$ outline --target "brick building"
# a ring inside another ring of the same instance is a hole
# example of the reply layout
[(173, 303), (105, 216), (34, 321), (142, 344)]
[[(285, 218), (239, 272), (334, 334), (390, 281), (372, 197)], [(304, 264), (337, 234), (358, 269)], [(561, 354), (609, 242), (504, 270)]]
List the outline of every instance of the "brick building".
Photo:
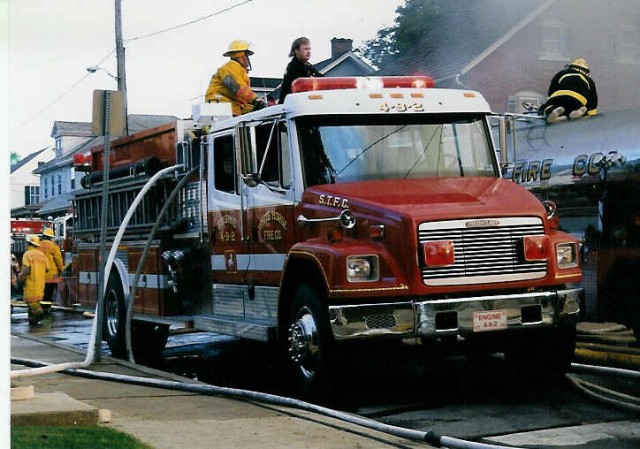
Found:
[[(416, 54), (399, 56), (394, 62), (381, 69), (381, 73), (390, 74), (422, 73), (432, 75), (438, 87), (454, 87), (478, 90), (486, 97), (495, 112), (522, 112), (522, 101), (528, 101), (539, 104), (546, 99), (549, 81), (556, 72), (575, 58), (586, 58), (598, 89), (599, 111), (612, 111), (640, 107), (640, 24), (640, 6), (637, 0), (617, 0), (613, 3), (599, 0), (548, 0), (541, 2), (514, 0), (504, 3), (504, 9), (483, 8), (484, 0), (475, 0), (469, 10), (440, 21), (416, 47)], [(450, 30), (459, 30), (452, 34)]]

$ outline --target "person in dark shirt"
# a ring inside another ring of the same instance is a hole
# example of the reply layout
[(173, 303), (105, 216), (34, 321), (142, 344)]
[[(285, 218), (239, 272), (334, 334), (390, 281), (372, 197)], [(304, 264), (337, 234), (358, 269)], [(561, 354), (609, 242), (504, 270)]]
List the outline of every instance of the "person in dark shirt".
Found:
[(301, 77), (322, 77), (324, 76), (309, 63), (311, 52), (310, 40), (305, 37), (300, 37), (293, 41), (289, 55), (292, 58), (286, 68), (280, 92), (279, 103), (282, 104), (285, 98), (291, 91), (291, 86), (294, 80)]
[(547, 100), (540, 108), (540, 112), (549, 123), (570, 119), (576, 119), (586, 115), (591, 116), (597, 113), (598, 98), (595, 83), (590, 75), (588, 65), (584, 59), (580, 58), (570, 63), (562, 70), (555, 74), (550, 83)]

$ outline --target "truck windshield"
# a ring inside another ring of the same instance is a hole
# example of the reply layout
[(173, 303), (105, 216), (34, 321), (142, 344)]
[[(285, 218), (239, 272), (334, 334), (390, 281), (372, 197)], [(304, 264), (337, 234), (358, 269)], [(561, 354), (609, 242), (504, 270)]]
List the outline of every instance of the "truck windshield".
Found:
[(498, 176), (490, 140), (484, 118), (476, 116), (462, 118), (457, 114), (454, 120), (444, 120), (440, 115), (437, 122), (430, 117), (416, 115), (382, 116), (300, 117), (296, 122), (306, 185), (312, 185), (366, 180), (477, 176)]

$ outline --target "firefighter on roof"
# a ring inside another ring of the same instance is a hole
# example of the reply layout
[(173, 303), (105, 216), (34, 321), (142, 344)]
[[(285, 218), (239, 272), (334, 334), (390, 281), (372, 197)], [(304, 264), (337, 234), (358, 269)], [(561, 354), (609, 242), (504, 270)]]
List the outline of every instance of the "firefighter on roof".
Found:
[(584, 59), (580, 58), (574, 60), (562, 70), (555, 74), (550, 83), (547, 101), (541, 106), (539, 111), (549, 123), (570, 119), (576, 119), (586, 115), (595, 115), (597, 111), (598, 98), (595, 83), (590, 76), (588, 65)]
[(254, 52), (249, 49), (249, 45), (246, 41), (240, 40), (235, 40), (230, 43), (228, 50), (222, 55), (230, 58), (230, 61), (220, 67), (212, 77), (205, 95), (205, 100), (207, 103), (216, 102), (230, 102), (232, 106), (232, 112), (234, 116), (261, 109), (266, 106), (264, 102), (258, 95), (251, 90), (250, 79), (248, 73), (251, 69), (251, 64), (249, 58)]

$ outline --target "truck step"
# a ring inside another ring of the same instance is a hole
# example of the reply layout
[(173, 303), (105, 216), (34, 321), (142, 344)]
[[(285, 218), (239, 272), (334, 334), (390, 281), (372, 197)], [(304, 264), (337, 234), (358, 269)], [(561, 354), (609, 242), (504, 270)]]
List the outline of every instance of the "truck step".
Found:
[(208, 315), (194, 317), (194, 329), (236, 336), (242, 338), (267, 342), (274, 340), (276, 333), (276, 327), (269, 322), (256, 320), (244, 320), (228, 317), (216, 317)]

